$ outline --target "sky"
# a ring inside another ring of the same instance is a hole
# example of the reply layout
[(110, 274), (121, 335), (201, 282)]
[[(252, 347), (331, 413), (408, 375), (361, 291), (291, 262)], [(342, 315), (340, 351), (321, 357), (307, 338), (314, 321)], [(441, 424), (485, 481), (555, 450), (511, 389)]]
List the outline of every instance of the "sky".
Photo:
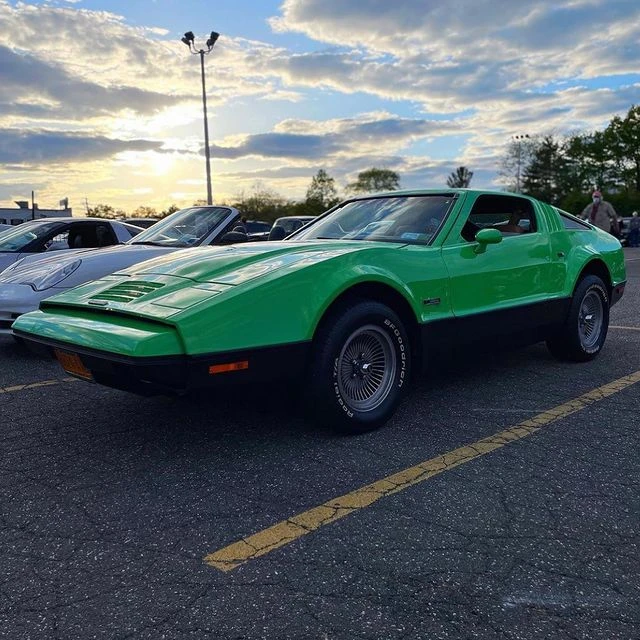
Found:
[(313, 176), (322, 168), (334, 178), (341, 194), (359, 172), (377, 166), (398, 172), (402, 188), (441, 188), (454, 168), (464, 165), (474, 172), (471, 187), (500, 188), (499, 164), (513, 136), (586, 132), (604, 128), (614, 115), (624, 115), (632, 104), (640, 104), (640, 2), (634, 0), (325, 0), (59, 0), (22, 2), (0, 0), (0, 206), (13, 206), (13, 201), (30, 199), (32, 189), (41, 208), (54, 207), (67, 196), (76, 214), (101, 202), (132, 213), (137, 207), (189, 206), (206, 195), (200, 61), (180, 40), (185, 31), (194, 31), (199, 49), (213, 29), (221, 36), (205, 60), (214, 203), (233, 202), (259, 189), (268, 189), (288, 199), (302, 200)]

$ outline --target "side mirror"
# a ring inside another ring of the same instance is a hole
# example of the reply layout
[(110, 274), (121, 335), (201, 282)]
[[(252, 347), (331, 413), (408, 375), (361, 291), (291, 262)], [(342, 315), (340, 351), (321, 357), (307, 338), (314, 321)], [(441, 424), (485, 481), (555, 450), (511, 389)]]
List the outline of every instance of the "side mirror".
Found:
[(503, 238), (501, 233), (498, 229), (486, 228), (478, 231), (475, 237), (477, 244), (474, 250), (475, 254), (485, 253), (487, 245), (492, 244), (497, 244), (501, 242)]

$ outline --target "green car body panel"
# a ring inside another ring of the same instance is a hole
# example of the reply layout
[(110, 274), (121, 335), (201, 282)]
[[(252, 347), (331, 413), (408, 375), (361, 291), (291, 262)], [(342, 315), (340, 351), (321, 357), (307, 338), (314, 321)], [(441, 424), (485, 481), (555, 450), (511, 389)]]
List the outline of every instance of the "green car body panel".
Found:
[(504, 318), (513, 312), (515, 320), (538, 317), (531, 309), (541, 309), (544, 318), (551, 308), (556, 322), (566, 313), (577, 281), (586, 271), (602, 277), (613, 303), (622, 294), (626, 277), (623, 252), (617, 239), (585, 224), (567, 230), (558, 209), (529, 198), (537, 223), (536, 229), (486, 246), (462, 239), (463, 228), (478, 197), (499, 193), (471, 190), (392, 192), (388, 197), (452, 194), (452, 205), (440, 228), (428, 244), (350, 240), (295, 240), (190, 249), (133, 266), (127, 270), (81, 286), (42, 302), (40, 310), (23, 315), (12, 325), (16, 336), (77, 353), (95, 353), (130, 362), (178, 357), (206, 361), (208, 356), (249, 353), (253, 350), (311, 344), (320, 323), (337, 300), (354, 291), (400, 304), (403, 317), (423, 340), (439, 339), (441, 327), (453, 327), (453, 332), (483, 318)]

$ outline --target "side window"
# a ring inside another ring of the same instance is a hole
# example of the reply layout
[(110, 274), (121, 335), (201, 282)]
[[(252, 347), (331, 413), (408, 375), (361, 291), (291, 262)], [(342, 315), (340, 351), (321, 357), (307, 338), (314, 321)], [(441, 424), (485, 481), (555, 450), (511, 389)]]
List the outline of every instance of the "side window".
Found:
[(518, 236), (522, 234), (533, 233), (537, 231), (537, 221), (533, 206), (529, 200), (515, 196), (487, 195), (481, 195), (477, 199), (461, 232), (462, 238), (468, 242), (473, 242), (478, 231), (484, 228), (493, 228), (499, 230), (504, 237)]
[(562, 213), (560, 213), (560, 218), (565, 229), (576, 229), (580, 230), (591, 229), (588, 225), (576, 219)]
[(96, 233), (97, 247), (101, 247), (110, 246), (117, 243), (117, 239), (115, 233), (112, 228), (110, 224), (106, 223), (97, 223), (95, 229)]
[(98, 222), (83, 222), (72, 225), (68, 233), (67, 244), (66, 248), (95, 248), (113, 245), (117, 242), (115, 235), (111, 227), (108, 223)]

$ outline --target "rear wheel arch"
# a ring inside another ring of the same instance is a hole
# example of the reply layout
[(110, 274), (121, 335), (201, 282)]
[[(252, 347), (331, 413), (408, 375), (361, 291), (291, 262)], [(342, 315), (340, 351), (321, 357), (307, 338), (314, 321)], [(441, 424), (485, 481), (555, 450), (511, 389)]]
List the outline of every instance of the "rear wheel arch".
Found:
[(611, 299), (613, 284), (610, 272), (604, 261), (599, 258), (594, 258), (586, 263), (582, 268), (574, 284), (572, 295), (575, 293), (577, 287), (584, 278), (590, 275), (598, 277), (605, 284), (609, 298)]

